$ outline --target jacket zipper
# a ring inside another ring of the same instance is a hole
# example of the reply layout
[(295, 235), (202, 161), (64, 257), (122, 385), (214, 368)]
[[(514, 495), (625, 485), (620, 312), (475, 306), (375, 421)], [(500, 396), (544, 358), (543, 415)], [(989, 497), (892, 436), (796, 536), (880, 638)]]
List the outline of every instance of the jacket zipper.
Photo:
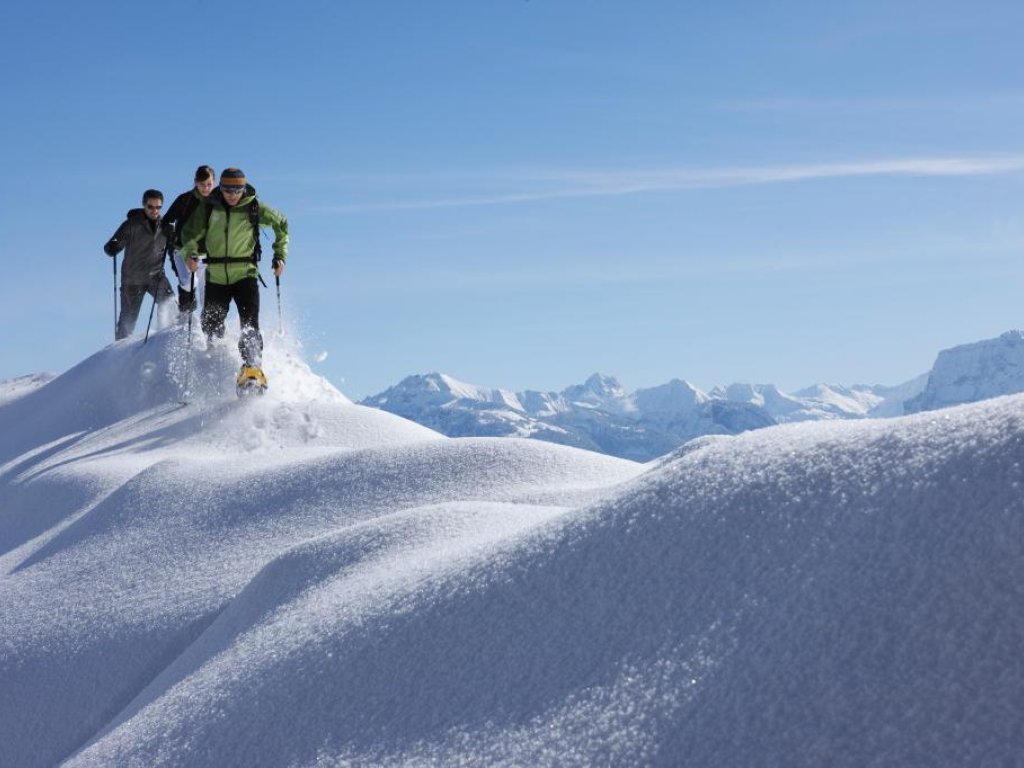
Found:
[[(230, 214), (231, 210), (230, 206), (225, 205), (225, 259), (230, 258), (230, 245), (229, 241), (230, 225)], [(228, 262), (226, 259), (224, 263), (225, 275), (225, 284), (230, 285), (228, 267)]]

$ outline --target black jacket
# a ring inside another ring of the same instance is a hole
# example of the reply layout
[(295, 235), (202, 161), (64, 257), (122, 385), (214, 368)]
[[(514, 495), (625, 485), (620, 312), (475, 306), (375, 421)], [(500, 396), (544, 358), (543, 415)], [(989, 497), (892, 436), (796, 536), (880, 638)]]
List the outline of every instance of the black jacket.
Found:
[(162, 221), (165, 227), (169, 229), (173, 226), (175, 230), (175, 241), (172, 246), (176, 249), (180, 249), (182, 242), (182, 232), (185, 225), (192, 215), (203, 204), (203, 199), (195, 188), (183, 193), (178, 196), (164, 213)]
[(125, 255), (122, 271), (122, 285), (147, 286), (160, 279), (164, 274), (163, 264), (167, 246), (167, 235), (160, 219), (152, 222), (146, 215), (142, 208), (129, 210), (125, 220), (112, 237), (104, 246), (104, 251), (111, 256), (115, 256), (124, 249)]

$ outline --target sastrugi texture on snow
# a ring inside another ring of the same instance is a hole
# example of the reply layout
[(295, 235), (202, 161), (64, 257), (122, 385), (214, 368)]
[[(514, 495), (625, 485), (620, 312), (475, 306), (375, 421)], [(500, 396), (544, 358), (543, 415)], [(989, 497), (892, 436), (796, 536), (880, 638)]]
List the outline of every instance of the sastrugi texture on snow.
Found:
[(198, 397), (186, 408), (177, 403), (178, 341), (162, 332), (147, 345), (116, 343), (63, 375), (0, 397), (0, 765), (210, 765), (1011, 765), (1024, 753), (1024, 499), (1024, 397), (1010, 397), (897, 419), (790, 424), (731, 436), (705, 436), (647, 465), (539, 441), (482, 438), (450, 439), (382, 411), (353, 404), (313, 374), (281, 338), (267, 345), (266, 364), (276, 385), (262, 398), (239, 402), (231, 390), (231, 366), (214, 351), (197, 365)]

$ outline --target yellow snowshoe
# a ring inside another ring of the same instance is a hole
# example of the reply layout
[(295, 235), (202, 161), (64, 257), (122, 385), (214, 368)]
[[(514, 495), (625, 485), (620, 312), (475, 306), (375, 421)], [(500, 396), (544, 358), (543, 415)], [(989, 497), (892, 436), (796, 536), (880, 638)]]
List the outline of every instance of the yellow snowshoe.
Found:
[(245, 397), (253, 395), (260, 395), (265, 394), (268, 386), (267, 379), (261, 368), (257, 367), (249, 367), (243, 366), (240, 371), (236, 379), (236, 392), (239, 397)]

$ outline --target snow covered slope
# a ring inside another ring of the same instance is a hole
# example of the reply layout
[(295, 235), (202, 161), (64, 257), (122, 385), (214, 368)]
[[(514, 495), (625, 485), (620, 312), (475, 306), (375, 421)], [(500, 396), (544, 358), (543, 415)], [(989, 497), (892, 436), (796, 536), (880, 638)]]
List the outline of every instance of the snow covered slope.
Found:
[[(295, 361), (270, 381), (320, 392), (315, 398), (238, 403), (209, 391), (203, 404), (179, 408), (151, 392), (140, 411), (97, 418), (98, 427), (83, 427), (58, 379), (0, 408), (0, 428), (23, 446), (0, 463), (0, 765), (214, 765), (695, 765), (1014, 765), (1024, 753), (1024, 498), (1024, 395), (897, 419), (801, 423), (697, 440), (649, 466), (537, 441), (480, 438), (449, 440), (384, 413), (344, 402)], [(102, 368), (120, 377), (133, 350), (114, 346), (84, 363), (96, 382), (88, 402), (102, 401)], [(30, 397), (73, 421), (63, 435), (56, 420), (34, 435), (16, 407)], [(271, 436), (231, 448), (224, 437), (258, 425)], [(304, 413), (322, 430), (313, 435), (294, 428)]]
[[(496, 506), (512, 528), (589, 501), (607, 487), (642, 472), (641, 465), (542, 443), (508, 440), (454, 441), (383, 411), (354, 405), (311, 371), (282, 339), (269, 339), (265, 360), (271, 386), (268, 395), (239, 402), (232, 389), (237, 362), (233, 344), (193, 355), (190, 405), (180, 405), (184, 350), (180, 333), (159, 333), (144, 346), (136, 339), (109, 346), (59, 377), (0, 407), (0, 654), (0, 765), (52, 765), (93, 739), (180, 654), (207, 635), (207, 628), (264, 568), (297, 547), (346, 530), (431, 505), (469, 502)], [(458, 532), (461, 523), (455, 519), (439, 524)]]
[(1, 382), (0, 383), (0, 405), (10, 402), (26, 395), (35, 389), (55, 378), (54, 374), (45, 373), (22, 376)]

